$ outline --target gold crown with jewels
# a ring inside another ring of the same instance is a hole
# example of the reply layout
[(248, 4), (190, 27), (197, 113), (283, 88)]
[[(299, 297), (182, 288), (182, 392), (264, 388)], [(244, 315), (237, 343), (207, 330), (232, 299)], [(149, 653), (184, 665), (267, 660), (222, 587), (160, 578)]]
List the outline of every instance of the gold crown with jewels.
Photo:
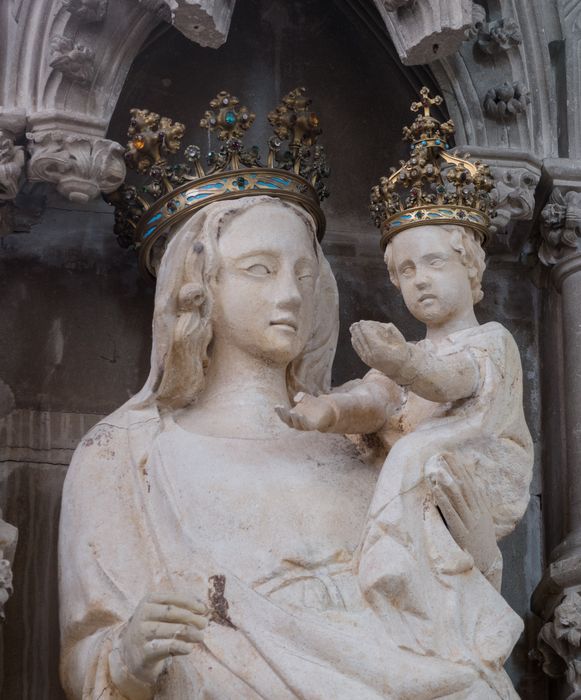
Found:
[(249, 196), (269, 195), (297, 203), (312, 215), (316, 225), (318, 240), (322, 239), (325, 228), (325, 218), (319, 203), (329, 194), (323, 179), (330, 175), (323, 147), (317, 144), (317, 138), (321, 133), (319, 118), (311, 109), (305, 88), (300, 87), (290, 92), (267, 117), (275, 134), (270, 138), (266, 165), (261, 165), (258, 147), (245, 149), (242, 138), (255, 119), (255, 114), (240, 104), (238, 98), (222, 90), (211, 102), (200, 123), (201, 127), (216, 135), (220, 143), (219, 149), (208, 153), (206, 158), (207, 168), (202, 167), (200, 147), (193, 145), (185, 147), (183, 163), (170, 161), (171, 156), (179, 151), (185, 131), (185, 125), (146, 110), (132, 109), (125, 160), (128, 167), (149, 180), (142, 186), (125, 184), (114, 193), (106, 196), (106, 200), (115, 206), (115, 232), (122, 247), (135, 247), (139, 253), (140, 267), (148, 276), (156, 277), (151, 255), (157, 243), (166, 236), (172, 226), (212, 202)]
[(410, 143), (410, 158), (406, 161), (400, 161), (400, 169), (391, 168), (390, 175), (381, 178), (380, 183), (372, 188), (370, 210), (374, 222), (381, 230), (381, 243), (383, 250), (394, 235), (406, 229), (427, 224), (456, 224), (470, 227), (481, 235), (482, 243), (486, 241), (494, 206), (490, 193), (495, 184), (488, 166), (478, 161), (472, 161), (450, 153), (448, 139), (456, 131), (452, 119), (442, 123), (431, 114), (431, 105), (441, 105), (443, 100), (439, 95), (431, 98), (427, 86), (420, 90), (421, 100), (411, 104), (411, 112), (420, 112), (410, 127), (403, 128), (403, 140)]

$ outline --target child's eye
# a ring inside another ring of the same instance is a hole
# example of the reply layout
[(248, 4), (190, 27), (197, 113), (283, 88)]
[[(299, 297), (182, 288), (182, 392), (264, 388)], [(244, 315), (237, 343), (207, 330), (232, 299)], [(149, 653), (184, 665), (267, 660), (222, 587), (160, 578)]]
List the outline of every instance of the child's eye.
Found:
[(430, 265), (433, 267), (440, 267), (444, 265), (445, 264), (445, 260), (441, 258), (435, 258), (430, 261)]
[(263, 276), (271, 274), (271, 270), (266, 266), (262, 264), (254, 264), (244, 269), (250, 274), (256, 276)]
[(413, 268), (411, 267), (406, 267), (399, 271), (399, 274), (405, 277), (410, 277), (413, 273)]

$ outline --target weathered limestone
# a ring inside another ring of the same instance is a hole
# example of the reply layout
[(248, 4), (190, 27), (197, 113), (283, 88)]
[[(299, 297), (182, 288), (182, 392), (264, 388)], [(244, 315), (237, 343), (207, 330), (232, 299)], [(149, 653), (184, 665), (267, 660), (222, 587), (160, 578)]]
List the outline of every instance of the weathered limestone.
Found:
[[(453, 95), (454, 99), (447, 98), (447, 104), (456, 126), (456, 145), (466, 145), (469, 150), (478, 147), (527, 153), (534, 158), (554, 157), (557, 153), (558, 131), (555, 127), (558, 118), (555, 83), (549, 46), (560, 39), (553, 5), (539, 0), (512, 2), (501, 0), (498, 10), (503, 14), (478, 20), (469, 40), (463, 43), (457, 52), (432, 63), (431, 67), (443, 95)], [(509, 49), (488, 55), (478, 43), (478, 26), (484, 27), (502, 21), (505, 27), (510, 21), (512, 35), (520, 34), (522, 42), (513, 42)]]
[[(469, 148), (470, 155), (488, 164), (495, 179), (493, 194), (496, 204), (496, 213), (492, 223), (494, 239), (491, 243), (491, 247), (507, 250), (518, 253), (531, 234), (535, 209), (535, 191), (541, 177), (542, 161), (528, 153), (521, 151), (476, 147)], [(464, 149), (458, 149), (461, 153)]]
[(97, 197), (101, 192), (109, 193), (119, 188), (125, 177), (125, 166), (123, 160), (123, 147), (116, 142), (84, 134), (75, 134), (73, 130), (50, 129), (36, 130), (28, 135), (31, 158), (28, 167), (28, 177), (30, 181), (41, 181), (53, 183), (60, 194), (74, 202), (86, 202)]
[(474, 23), (474, 6), (472, 0), (374, 0), (402, 62), (406, 65), (425, 64), (455, 53), (466, 38), (466, 33)]
[[(430, 227), (418, 238), (399, 238), (403, 250), (421, 270), (422, 284), (397, 267), (406, 305), (429, 326), (429, 337), (412, 355), (413, 377), (405, 359), (393, 376), (405, 373), (419, 397), (403, 401), (397, 382), (382, 394), (373, 430), (390, 432), (392, 441), (384, 478), (360, 460), (344, 436), (291, 430), (275, 414), (288, 418), (297, 389), (316, 394), (327, 391), (338, 323), (336, 287), (323, 253), (313, 254), (314, 226), (301, 210), (265, 196), (212, 204), (183, 224), (168, 245), (158, 276), (151, 374), (142, 391), (88, 434), (77, 450), (65, 482), (60, 541), (63, 683), (70, 699), (107, 691), (109, 699), (195, 697), (211, 688), (219, 698), (241, 693), (250, 685), (261, 697), (311, 697), (322, 692), (333, 698), (409, 697), (410, 688), (430, 699), (454, 692), (470, 697), (517, 698), (502, 666), (523, 626), (498, 593), (502, 563), (495, 540), (512, 529), (527, 503), (531, 461), (530, 440), (522, 415), (519, 357), (506, 331), (496, 323), (478, 328), (472, 310), (483, 268), (482, 251), (464, 257), (449, 247), (455, 233)], [(427, 384), (438, 385), (440, 359), (447, 377), (433, 403), (423, 401)], [(371, 432), (366, 425), (353, 426), (351, 411), (335, 432)], [(438, 417), (439, 401), (452, 401), (453, 422)], [(424, 256), (442, 255), (443, 268), (424, 269)], [(420, 642), (408, 653), (410, 629)], [(501, 477), (498, 463), (511, 464)], [(395, 345), (386, 355), (396, 361)], [(415, 250), (416, 241), (430, 249)], [(416, 424), (429, 416), (424, 429)]]
[[(17, 137), (27, 130), (30, 159), (27, 169), (29, 180), (53, 183), (62, 195), (76, 202), (84, 202), (118, 188), (126, 172), (119, 145), (104, 138), (118, 96), (131, 63), (148, 35), (162, 19), (158, 11), (163, 2), (138, 3), (134, 0), (22, 0), (18, 3), (4, 2), (0, 8), (0, 93), (2, 100), (0, 119), (0, 199), (11, 202), (18, 192), (25, 156), (23, 148), (10, 142), (12, 136), (5, 134), (4, 115), (17, 115), (25, 120), (18, 124)], [(235, 0), (204, 0), (196, 3), (171, 1), (171, 20), (189, 38), (205, 46), (217, 47), (225, 41)], [(10, 203), (0, 205), (0, 232), (11, 232), (14, 222), (14, 210)]]
[(581, 310), (578, 302), (581, 297), (581, 175), (576, 161), (563, 159), (544, 162), (544, 183), (551, 195), (541, 214), (541, 229), (542, 241), (539, 251), (540, 260), (551, 270), (551, 282), (560, 295), (563, 374), (562, 387), (565, 429), (565, 464), (556, 461), (551, 479), (556, 483), (563, 482), (567, 484), (560, 506), (564, 514), (563, 541), (551, 552), (549, 565), (533, 596), (532, 607), (545, 623), (539, 636), (539, 648), (544, 658), (544, 670), (553, 677), (565, 677), (573, 693), (569, 696), (570, 700), (581, 696), (581, 618), (579, 614), (578, 592), (581, 588), (581, 437), (579, 429), (581, 422), (581, 378), (578, 371), (581, 342)]
[(514, 19), (507, 19), (501, 18), (490, 22), (478, 22), (476, 25), (476, 44), (482, 52), (489, 55), (493, 55), (510, 49), (522, 43), (522, 38), (518, 24)]
[(170, 22), (183, 34), (189, 39), (203, 46), (217, 48), (223, 44), (227, 39), (230, 23), (236, 0), (139, 0), (147, 10), (156, 12), (164, 19)]
[(528, 88), (519, 82), (512, 83), (512, 85), (505, 81), (502, 85), (488, 90), (484, 100), (484, 111), (490, 117), (499, 121), (505, 121), (513, 118), (520, 114), (524, 113), (530, 101)]
[(4, 607), (13, 590), (12, 572), (11, 568), (14, 556), (17, 541), (18, 533), (17, 529), (2, 519), (0, 510), (0, 622), (5, 616)]

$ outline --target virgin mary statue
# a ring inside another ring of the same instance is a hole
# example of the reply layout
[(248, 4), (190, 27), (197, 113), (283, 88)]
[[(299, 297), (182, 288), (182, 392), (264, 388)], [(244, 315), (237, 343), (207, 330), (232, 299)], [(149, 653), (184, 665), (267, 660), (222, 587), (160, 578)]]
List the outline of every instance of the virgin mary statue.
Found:
[[(521, 623), (496, 590), (474, 566), (443, 574), (419, 557), (406, 574), (444, 603), (431, 620), (429, 604), (413, 611), (391, 589), (379, 605), (375, 589), (370, 603), (358, 579), (359, 547), (379, 470), (361, 460), (353, 443), (340, 434), (294, 431), (277, 417), (274, 406), (290, 407), (297, 392), (328, 392), (338, 329), (338, 300), (335, 280), (318, 243), (314, 219), (300, 201), (262, 195), (213, 201), (175, 226), (158, 270), (150, 374), (141, 392), (93, 428), (76, 450), (64, 487), (60, 534), (61, 679), (69, 700), (332, 700), (506, 700), (517, 696), (501, 667), (520, 633)], [(445, 552), (462, 552), (431, 503), (432, 541)], [(412, 548), (421, 541), (426, 513), (408, 517), (409, 532), (385, 533)], [(428, 647), (410, 633), (409, 616), (419, 617), (431, 640)], [(378, 564), (388, 572), (399, 563), (386, 560)]]

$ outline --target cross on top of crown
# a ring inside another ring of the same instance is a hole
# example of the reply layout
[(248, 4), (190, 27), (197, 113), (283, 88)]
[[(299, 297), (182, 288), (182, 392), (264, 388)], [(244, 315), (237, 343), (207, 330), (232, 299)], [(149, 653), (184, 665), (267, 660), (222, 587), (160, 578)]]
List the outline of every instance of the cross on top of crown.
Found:
[(441, 104), (443, 100), (441, 96), (437, 95), (432, 98), (429, 93), (429, 88), (423, 86), (420, 91), (421, 101), (412, 103), (410, 108), (412, 112), (416, 112), (423, 108), (424, 112), (424, 116), (430, 116), (430, 109), (433, 104), (437, 106)]

